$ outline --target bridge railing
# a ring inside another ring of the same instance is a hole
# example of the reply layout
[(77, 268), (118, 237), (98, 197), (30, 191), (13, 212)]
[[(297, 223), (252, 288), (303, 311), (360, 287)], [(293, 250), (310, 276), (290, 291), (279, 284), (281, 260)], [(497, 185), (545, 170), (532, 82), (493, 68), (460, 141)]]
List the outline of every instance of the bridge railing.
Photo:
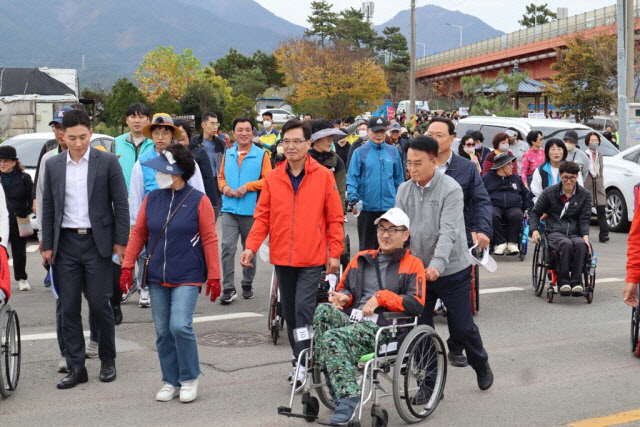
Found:
[[(548, 23), (539, 25), (453, 49), (421, 58), (416, 60), (416, 70), (428, 68), (503, 50), (582, 31), (616, 23), (618, 6), (614, 5)], [(640, 17), (640, 3), (635, 3), (634, 12), (635, 17)]]

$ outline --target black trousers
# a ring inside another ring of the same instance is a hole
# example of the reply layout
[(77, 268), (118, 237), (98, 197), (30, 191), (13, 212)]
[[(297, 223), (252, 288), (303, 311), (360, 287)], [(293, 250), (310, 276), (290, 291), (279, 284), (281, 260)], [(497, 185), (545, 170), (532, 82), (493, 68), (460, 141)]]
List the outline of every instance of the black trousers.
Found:
[(11, 256), (13, 260), (14, 278), (15, 281), (23, 280), (27, 280), (28, 277), (26, 271), (26, 250), (27, 238), (20, 236), (16, 218), (10, 215), (9, 218), (10, 228), (9, 241), (11, 248)]
[[(520, 207), (513, 207), (507, 209), (493, 206), (493, 245), (497, 245), (507, 243), (518, 243), (519, 233), (523, 224), (523, 213)], [(507, 227), (504, 226), (506, 221)]]
[(277, 277), (284, 319), (286, 323), (289, 342), (296, 360), (302, 350), (310, 347), (310, 340), (299, 342), (295, 342), (293, 332), (295, 328), (313, 325), (313, 320), (317, 303), (317, 293), (319, 281), (326, 266), (298, 267), (275, 266), (275, 270)]
[(61, 230), (58, 249), (54, 262), (54, 280), (57, 284), (62, 308), (62, 328), (66, 353), (67, 365), (71, 368), (82, 368), (85, 364), (85, 345), (81, 315), (82, 295), (87, 299), (89, 308), (93, 315), (99, 339), (99, 354), (100, 360), (112, 360), (116, 358), (114, 317), (110, 304), (113, 287), (112, 257), (102, 257), (96, 248), (92, 234), (80, 235), (69, 231)]
[(573, 236), (569, 237), (563, 234), (556, 232), (548, 234), (547, 238), (550, 246), (557, 253), (557, 259), (555, 265), (555, 269), (558, 278), (557, 281), (558, 285), (573, 284), (581, 284), (586, 255), (588, 251), (588, 247), (582, 236)]
[[(469, 363), (474, 369), (484, 366), (488, 359), (487, 353), (483, 346), (478, 327), (474, 323), (471, 307), (470, 291), (471, 287), (471, 268), (470, 266), (458, 272), (447, 276), (440, 276), (436, 281), (428, 283), (428, 290), (425, 305), (419, 320), (419, 324), (424, 324), (434, 327), (433, 312), (437, 299), (441, 299), (447, 308), (447, 319), (450, 336), (447, 342), (450, 350), (454, 349), (460, 351), (464, 349)], [(458, 348), (461, 344), (462, 348)]]
[(357, 218), (357, 226), (359, 241), (359, 251), (374, 249), (378, 249), (379, 245), (377, 239), (377, 233), (376, 229), (377, 227), (374, 223), (374, 221), (386, 212), (377, 212), (361, 211), (360, 215)]
[(608, 237), (609, 233), (609, 229), (606, 217), (606, 206), (602, 205), (603, 206), (597, 206), (596, 208), (599, 227), (600, 228), (599, 237), (601, 239)]

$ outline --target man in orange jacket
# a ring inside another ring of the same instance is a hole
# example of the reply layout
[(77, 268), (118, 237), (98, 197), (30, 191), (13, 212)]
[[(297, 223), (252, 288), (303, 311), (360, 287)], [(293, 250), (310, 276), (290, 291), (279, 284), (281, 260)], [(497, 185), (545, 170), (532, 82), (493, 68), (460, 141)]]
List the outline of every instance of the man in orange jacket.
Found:
[[(254, 222), (246, 241), (246, 248), (240, 259), (242, 266), (248, 267), (263, 241), (269, 235), (270, 261), (275, 267), (283, 310), (283, 316), (287, 324), (288, 338), (293, 351), (295, 365), (300, 352), (310, 344), (309, 340), (296, 343), (293, 337), (294, 329), (312, 324), (315, 310), (318, 284), (324, 271), (328, 274), (335, 273), (339, 267), (339, 258), (343, 251), (343, 210), (333, 173), (310, 157), (307, 153), (311, 145), (311, 128), (309, 123), (293, 119), (286, 122), (281, 131), (283, 148), (286, 159), (267, 175), (254, 214)], [(301, 366), (298, 380), (304, 376), (304, 370)], [(289, 381), (294, 381), (295, 366)]]

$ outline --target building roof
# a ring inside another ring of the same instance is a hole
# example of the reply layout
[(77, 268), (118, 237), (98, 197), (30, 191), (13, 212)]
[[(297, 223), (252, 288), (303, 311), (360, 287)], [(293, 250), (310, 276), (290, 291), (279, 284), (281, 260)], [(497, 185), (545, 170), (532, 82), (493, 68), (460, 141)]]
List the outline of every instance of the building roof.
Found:
[(71, 95), (75, 96), (75, 91), (63, 83), (36, 68), (0, 68), (0, 96), (29, 95)]

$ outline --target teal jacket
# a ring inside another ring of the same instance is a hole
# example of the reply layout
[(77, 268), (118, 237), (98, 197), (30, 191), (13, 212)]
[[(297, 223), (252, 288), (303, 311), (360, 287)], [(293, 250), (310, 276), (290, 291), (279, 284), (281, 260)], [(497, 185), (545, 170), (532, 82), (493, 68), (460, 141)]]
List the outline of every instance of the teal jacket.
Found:
[(118, 161), (122, 169), (125, 179), (128, 195), (130, 192), (130, 183), (133, 167), (135, 163), (141, 155), (153, 149), (154, 145), (152, 140), (148, 138), (136, 147), (129, 139), (130, 133), (126, 133), (115, 138), (114, 148), (114, 152), (118, 157)]
[[(241, 166), (238, 168), (238, 160), (237, 143), (231, 148), (226, 150), (224, 164), (224, 177), (228, 186), (235, 190), (245, 184), (260, 179), (265, 152), (254, 144), (251, 144), (251, 148), (243, 160)], [(238, 215), (253, 216), (256, 205), (258, 193), (254, 191), (249, 191), (241, 198), (222, 196), (222, 206), (221, 211)]]

